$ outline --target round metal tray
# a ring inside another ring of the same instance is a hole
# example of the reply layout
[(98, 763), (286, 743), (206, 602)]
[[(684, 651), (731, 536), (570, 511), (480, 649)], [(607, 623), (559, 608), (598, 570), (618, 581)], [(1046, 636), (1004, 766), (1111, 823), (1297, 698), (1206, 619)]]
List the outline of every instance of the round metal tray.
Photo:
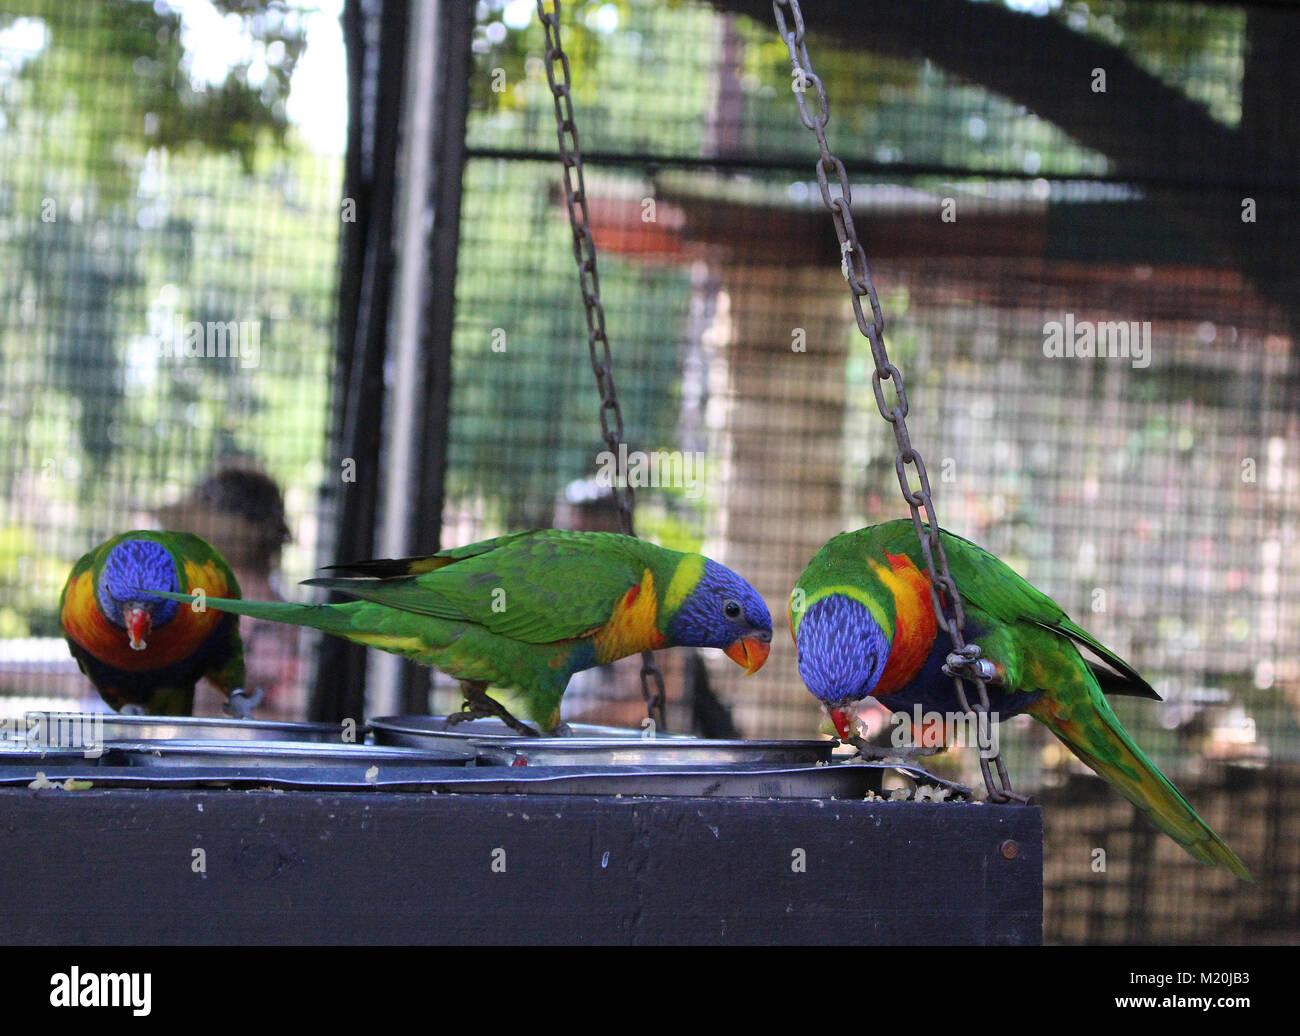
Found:
[(687, 766), (697, 768), (741, 764), (777, 766), (804, 766), (830, 762), (834, 745), (830, 740), (780, 740), (624, 739), (571, 737), (567, 738), (522, 738), (478, 742), (479, 763), (512, 766)]
[[(249, 741), (300, 742), (344, 744), (344, 727), (334, 724), (293, 722), (246, 719), (122, 715), (115, 713), (50, 713), (28, 712), (26, 716), (29, 737), (34, 719), (45, 718), (51, 735), (57, 734), (58, 727), (91, 731), (102, 741), (118, 740)], [(357, 726), (349, 732), (358, 742), (364, 739), (365, 729)]]
[(711, 797), (861, 799), (869, 792), (880, 792), (883, 768), (843, 765), (784, 767), (759, 765), (727, 768), (640, 766), (602, 768), (531, 766), (521, 768), (481, 767), (463, 769), (456, 777), (440, 779), (434, 790), (453, 793), (572, 795), (634, 797)]
[(473, 765), (463, 752), (351, 744), (311, 744), (299, 742), (200, 741), (107, 741), (100, 765), (153, 768), (202, 767), (244, 768), (249, 767), (277, 767), (348, 766), (366, 769), (373, 767), (440, 767)]
[(49, 765), (83, 765), (96, 766), (100, 757), (96, 750), (71, 747), (52, 747), (43, 749), (37, 746), (27, 746), (19, 742), (2, 742), (0, 746), (0, 767), (19, 767)]
[[(403, 715), (370, 719), (367, 724), (376, 745), (386, 745), (443, 749), (452, 743), (463, 744), (470, 742), (515, 741), (522, 736), (498, 719), (474, 719), (447, 726), (447, 716)], [(571, 736), (562, 738), (531, 739), (566, 741), (575, 738), (616, 738), (622, 740), (641, 740), (644, 735), (644, 730), (577, 723), (569, 725)], [(659, 734), (654, 740), (693, 741), (688, 735)]]
[(634, 797), (709, 797), (859, 799), (871, 792), (880, 793), (882, 773), (895, 769), (877, 764), (798, 767), (740, 767), (698, 770), (688, 767), (620, 767), (589, 770), (579, 767), (507, 767), (374, 765), (363, 771), (358, 765), (286, 766), (177, 765), (173, 766), (94, 765), (80, 760), (78, 765), (0, 766), (0, 786), (28, 786), (41, 774), (50, 790), (59, 785), (58, 793), (117, 788), (156, 789), (173, 788), (235, 788), (467, 794), (564, 795)]

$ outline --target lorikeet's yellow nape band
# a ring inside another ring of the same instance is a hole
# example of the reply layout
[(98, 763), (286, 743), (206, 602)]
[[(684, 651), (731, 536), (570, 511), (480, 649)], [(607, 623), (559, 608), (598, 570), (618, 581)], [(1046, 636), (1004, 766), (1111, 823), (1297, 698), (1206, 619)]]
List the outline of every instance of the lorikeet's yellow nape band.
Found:
[(226, 574), (230, 572), (226, 566), (217, 564), (216, 560), (208, 560), (200, 563), (189, 559), (183, 559), (184, 578), (192, 593), (201, 589), (205, 595), (224, 598), (230, 595), (231, 586)]
[(707, 558), (698, 554), (684, 554), (675, 568), (664, 597), (664, 608), (666, 612), (675, 613), (682, 604), (699, 584), (704, 574)]
[(864, 593), (861, 588), (845, 583), (828, 586), (804, 595), (804, 609), (796, 614), (793, 609), (793, 596), (791, 606), (792, 628), (797, 636), (798, 628), (804, 617), (817, 602), (835, 595), (846, 597), (856, 601), (869, 611), (881, 628), (889, 630), (892, 635), (893, 619), (881, 601)]

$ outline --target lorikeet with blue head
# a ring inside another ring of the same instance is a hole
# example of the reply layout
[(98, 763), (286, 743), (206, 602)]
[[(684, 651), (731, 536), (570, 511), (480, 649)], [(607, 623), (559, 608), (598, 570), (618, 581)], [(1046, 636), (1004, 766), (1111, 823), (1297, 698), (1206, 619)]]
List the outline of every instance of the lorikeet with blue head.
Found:
[[(701, 554), (674, 551), (623, 534), (549, 529), (515, 533), (417, 558), (367, 561), (332, 567), (342, 575), (304, 581), (360, 598), (354, 602), (318, 605), (207, 599), (207, 607), (268, 620), (306, 626), (431, 665), (461, 681), (467, 704), (460, 717), (495, 715), (523, 734), (537, 733), (485, 693), (488, 687), (519, 691), (530, 718), (547, 734), (561, 728), (561, 699), (573, 673), (647, 650), (680, 646), (717, 647), (752, 674), (765, 662), (770, 649), (771, 617), (760, 595), (738, 574)], [(173, 600), (187, 600), (183, 594), (162, 593)]]
[(141, 711), (153, 715), (192, 715), (195, 685), (204, 675), (230, 699), (235, 715), (247, 715), (248, 703), (241, 692), (246, 673), (237, 617), (217, 611), (184, 607), (151, 591), (164, 590), (236, 598), (240, 592), (236, 577), (220, 554), (200, 537), (183, 532), (137, 530), (120, 534), (88, 552), (73, 566), (60, 600), (61, 623), (73, 657), (104, 699), (115, 710)]
[[(1104, 695), (1117, 693), (1161, 699), (1133, 668), (1072, 621), (1056, 603), (991, 554), (946, 530), (940, 536), (965, 612), (964, 640), (978, 644), (992, 671), (988, 688), (990, 712), (1001, 719), (1027, 713), (1045, 725), (1074, 753), (1200, 862), (1223, 865), (1242, 878), (1253, 880), (1239, 858), (1197, 814), (1169, 780), (1146, 757), (1121, 725)], [(840, 738), (852, 739), (858, 702), (873, 698), (897, 714), (933, 713), (952, 718), (962, 713), (952, 677), (943, 671), (952, 644), (935, 619), (925, 563), (911, 519), (902, 519), (835, 536), (815, 555), (797, 582), (791, 597), (790, 616), (801, 678), (826, 709)], [(1106, 664), (1085, 660), (1081, 646)]]

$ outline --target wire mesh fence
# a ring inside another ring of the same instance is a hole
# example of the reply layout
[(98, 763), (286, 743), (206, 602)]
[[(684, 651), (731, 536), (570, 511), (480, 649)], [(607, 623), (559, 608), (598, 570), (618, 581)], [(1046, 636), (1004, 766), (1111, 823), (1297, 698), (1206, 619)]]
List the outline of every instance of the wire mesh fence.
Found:
[[(98, 700), (60, 646), (59, 599), (71, 562), (107, 537), (131, 528), (169, 526), (205, 533), (231, 556), (249, 595), (306, 575), (315, 566), (315, 494), (322, 477), (340, 195), (339, 158), (314, 145), (285, 113), (289, 83), (306, 52), (309, 24), (305, 13), (276, 8), (239, 14), (107, 0), (91, 4), (6, 3), (0, 11), (0, 89), (3, 99), (0, 157), (0, 403), (5, 491), (0, 518), (0, 622), (3, 692), (37, 708), (63, 696)], [(273, 634), (249, 644), (251, 666), (267, 688), (270, 715), (301, 714), (304, 684), (296, 638)], [(197, 707), (217, 708), (215, 694)]]
[[(1115, 702), (1128, 731), (1266, 882), (1243, 893), (1228, 875), (1192, 863), (1028, 718), (1009, 723), (1001, 742), (1015, 785), (1047, 804), (1047, 939), (1057, 941), (1287, 941), (1300, 929), (1294, 837), (1285, 823), (1300, 749), (1300, 579), (1292, 543), (1300, 482), (1294, 326), (1300, 295), (1291, 268), (1297, 142), (1285, 116), (1289, 61), (1278, 45), (1300, 15), (1245, 5), (1044, 1), (1040, 4), (889, 3), (811, 8), (809, 46), (831, 102), (830, 139), (854, 181), (854, 213), (882, 299), (892, 356), (907, 377), (913, 439), (925, 454), (943, 524), (1002, 557), (1144, 675), (1166, 700)], [(97, 5), (0, 5), (0, 256), (4, 510), (0, 517), (0, 628), (5, 694), (85, 695), (58, 637), (57, 597), (71, 561), (113, 531), (222, 506), (207, 477), (231, 464), (266, 471), (284, 491), (286, 583), (309, 574), (317, 561), (316, 491), (334, 477), (326, 463), (342, 163), (285, 108), (314, 54), (340, 77), (335, 21), (278, 4), (225, 16), (244, 49), (215, 64), (194, 12), (121, 0)], [(799, 679), (784, 606), (797, 575), (831, 534), (907, 514), (895, 481), (893, 436), (874, 408), (871, 354), (853, 326), (833, 232), (814, 177), (815, 145), (796, 117), (789, 63), (766, 3), (616, 1), (563, 7), (604, 300), (629, 448), (646, 462), (635, 476), (638, 532), (667, 546), (702, 550), (745, 575), (769, 602), (777, 628), (767, 666), (747, 678), (714, 652), (669, 654), (669, 725), (763, 737), (810, 737), (823, 719)], [(454, 329), (443, 545), (532, 526), (615, 528), (559, 171), (534, 3), (483, 1), (476, 4)], [(565, 718), (634, 724), (642, 713), (634, 658), (575, 679)], [(226, 334), (226, 356), (185, 354), (187, 334)], [(935, 768), (970, 778), (974, 754), (954, 749)], [(300, 672), (279, 701), (284, 716), (304, 714)], [(455, 684), (434, 681), (430, 710), (455, 708)]]
[[(891, 352), (908, 377), (914, 440), (926, 451), (944, 524), (999, 554), (1152, 680), (1166, 702), (1117, 702), (1123, 722), (1168, 774), (1203, 793), (1208, 811), (1251, 860), (1272, 858), (1262, 825), (1237, 815), (1268, 798), (1222, 791), (1243, 768), (1296, 758), (1296, 570), (1283, 548), (1296, 501), (1296, 390), (1290, 344), (1295, 288), (1247, 256), (1277, 253), (1277, 225), (1247, 244), (1249, 198), (1264, 198), (1280, 220), (1294, 199), (1276, 187), (1282, 164), (1200, 152), (1171, 137), (1159, 107), (1182, 112), (1190, 99), (1218, 132), (1240, 132), (1252, 122), (1246, 56), (1266, 64), (1260, 15), (1236, 7), (1092, 4), (1045, 8), (1035, 19), (994, 12), (1007, 32), (961, 61), (922, 60), (812, 26), (810, 46), (832, 102), (831, 140), (854, 174), (854, 206), (890, 327)], [(574, 81), (606, 292), (629, 294), (609, 306), (621, 381), (642, 387), (667, 368), (675, 391), (656, 395), (657, 415), (629, 421), (629, 439), (644, 450), (699, 452), (695, 491), (640, 490), (652, 536), (683, 535), (745, 574), (771, 602), (782, 602), (808, 559), (832, 533), (907, 514), (894, 480), (892, 439), (873, 407), (870, 354), (855, 336), (805, 133), (795, 115), (784, 51), (763, 12), (632, 4), (580, 6), (575, 14)], [(456, 340), (458, 403), (452, 437), (462, 451), (479, 436), (492, 457), (478, 483), (555, 501), (572, 480), (594, 478), (595, 423), (573, 425), (572, 453), (556, 448), (554, 411), (521, 414), (504, 437), (466, 391), (535, 356), (578, 402), (586, 398), (580, 328), (552, 171), (531, 166), (553, 147), (536, 30), (521, 5), (481, 8), (467, 205), (484, 180), (484, 204), (519, 210), (487, 249), (471, 248), (461, 265), (462, 292), (485, 265), (529, 307), (547, 290), (561, 316), (548, 336), (515, 335), (496, 368), (471, 363), (466, 341), (488, 342), (477, 305), (462, 305)], [(1283, 867), (1272, 894), (1239, 894), (1194, 864), (1184, 868), (1119, 799), (1068, 807), (1082, 829), (1050, 828), (1048, 937), (1068, 941), (1244, 939), (1283, 903), (1276, 939), (1295, 931), (1295, 877)], [(793, 645), (778, 631), (769, 665), (747, 679), (718, 664), (711, 680), (737, 727), (750, 736), (806, 736), (819, 719), (795, 673)], [(1037, 724), (1021, 719), (1003, 741), (1016, 784), (1064, 806), (1081, 766)], [(1123, 135), (1104, 98), (1142, 76), (1149, 132)], [(1181, 902), (1142, 893), (1153, 872), (1123, 863), (1155, 854), (1180, 874)], [(450, 508), (468, 535), (493, 525), (472, 490)], [(1082, 926), (1069, 918), (1090, 884), (1111, 889)], [(1052, 58), (1073, 41), (1079, 61), (1105, 50), (1105, 64), (1053, 67)], [(941, 25), (920, 26), (922, 52), (944, 54)], [(1100, 327), (1111, 333), (1109, 354), (1081, 344)], [(1053, 48), (1040, 59), (1025, 56), (1045, 37)], [(1109, 850), (1112, 869), (1099, 871), (1096, 849)], [(1131, 920), (1140, 897), (1152, 924)], [(669, 304), (650, 321), (641, 306)], [(469, 237), (489, 228), (469, 218)]]

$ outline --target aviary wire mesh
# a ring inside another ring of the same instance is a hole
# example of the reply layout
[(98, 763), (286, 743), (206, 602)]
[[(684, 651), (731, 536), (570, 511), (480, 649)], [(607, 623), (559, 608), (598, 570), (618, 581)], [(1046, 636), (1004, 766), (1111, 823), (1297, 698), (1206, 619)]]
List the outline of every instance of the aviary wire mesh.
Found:
[[(125, 0), (77, 3), (8, 0), (0, 5), (0, 480), (0, 681), (11, 712), (73, 698), (92, 708), (99, 699), (70, 662), (59, 628), (58, 599), (72, 561), (112, 534), (139, 527), (182, 527), (205, 535), (227, 552), (249, 597), (278, 585), (277, 564), (291, 585), (316, 567), (316, 495), (322, 476), (329, 398), (341, 175), (339, 151), (289, 116), (289, 81), (307, 60), (308, 43), (327, 53), (338, 21), (302, 9), (141, 3)], [(250, 667), (268, 690), (267, 716), (299, 716), (304, 706), (303, 670), (293, 632), (249, 644)], [(218, 714), (220, 698), (211, 692), (195, 708)], [(246, 545), (269, 536), (266, 549)]]
[[(1300, 863), (1293, 824), (1300, 742), (1300, 574), (1294, 550), (1299, 491), (1294, 257), (1296, 139), (1287, 108), (1295, 74), (1280, 42), (1300, 29), (1300, 14), (1229, 3), (917, 3), (809, 6), (811, 54), (831, 98), (830, 142), (849, 167), (859, 228), (884, 305), (890, 351), (907, 378), (913, 439), (926, 457), (944, 526), (998, 553), (1146, 676), (1167, 700), (1116, 703), (1128, 730), (1263, 880), (1250, 888), (1188, 859), (1029, 719), (1009, 723), (1001, 742), (1017, 788), (1045, 804), (1049, 941), (1288, 941), (1300, 936)], [(341, 163), (284, 114), (290, 74), (321, 47), (296, 7), (218, 5), (246, 23), (247, 58), (210, 71), (176, 10), (127, 0), (75, 5), (0, 2), (0, 418), (3, 422), (0, 633), (6, 694), (81, 694), (60, 675), (32, 676), (58, 635), (55, 603), (69, 564), (90, 545), (178, 501), (227, 460), (258, 464), (282, 485), (292, 538), (283, 559), (287, 596), (315, 564), (314, 492), (324, 482)], [(894, 477), (892, 436), (874, 408), (869, 350), (853, 326), (833, 234), (814, 177), (815, 142), (797, 119), (788, 62), (766, 2), (621, 0), (564, 5), (600, 271), (629, 448), (660, 460), (638, 493), (638, 531), (669, 546), (699, 548), (741, 571), (767, 598), (778, 627), (767, 666), (746, 679), (724, 658), (667, 653), (670, 723), (681, 729), (702, 705), (683, 696), (683, 671), (702, 663), (715, 700), (708, 720), (752, 737), (810, 737), (822, 718), (798, 678), (784, 610), (792, 582), (830, 534), (906, 514)], [(458, 273), (445, 545), (532, 525), (613, 527), (598, 484), (599, 427), (533, 2), (478, 2)], [(634, 723), (642, 713), (634, 659), (574, 682), (565, 718)], [(165, 335), (230, 321), (259, 333), (256, 364), (214, 357), (180, 365), (161, 356)], [(1093, 359), (1054, 353), (1052, 325), (1128, 330), (1127, 354)], [(958, 749), (935, 764), (972, 778), (974, 760)], [(454, 707), (455, 691), (438, 684), (429, 708)], [(283, 698), (285, 715), (302, 715), (298, 691)]]
[[(1292, 341), (1297, 293), (1281, 243), (1295, 203), (1282, 143), (1252, 133), (1270, 104), (1268, 34), (1298, 27), (1297, 16), (1235, 6), (1097, 3), (988, 6), (1003, 39), (969, 42), (961, 76), (907, 48), (942, 53), (950, 26), (922, 24), (909, 42), (880, 29), (903, 4), (833, 25), (812, 5), (809, 49), (831, 99), (830, 140), (853, 176), (855, 214), (884, 306), (891, 354), (907, 376), (914, 441), (926, 456), (944, 525), (999, 554), (1149, 678), (1166, 702), (1118, 701), (1128, 730), (1230, 843), (1267, 874), (1268, 893), (1199, 867), (1084, 769), (1037, 723), (1017, 719), (1001, 740), (1016, 784), (1048, 805), (1048, 939), (1094, 941), (1294, 939), (1300, 907), (1295, 853), (1268, 812), (1295, 794), (1300, 684), (1297, 561), (1286, 547), (1296, 520), (1300, 431)], [(873, 402), (870, 353), (853, 326), (829, 221), (813, 175), (815, 143), (796, 118), (788, 63), (766, 4), (606, 4), (568, 7), (575, 99), (620, 390), (632, 397), (627, 432), (632, 449), (699, 455), (698, 483), (638, 490), (639, 527), (668, 544), (701, 547), (746, 575), (769, 600), (779, 628), (767, 667), (751, 678), (710, 657), (711, 683), (746, 736), (808, 736), (820, 719), (798, 677), (782, 606), (806, 561), (835, 532), (907, 514), (893, 472), (894, 443)], [(448, 543), (524, 523), (574, 520), (570, 497), (591, 491), (600, 436), (556, 164), (551, 106), (531, 4), (480, 4), (457, 314)], [(1105, 98), (1132, 96), (1139, 73), (1147, 109), (1201, 107), (1196, 116), (1241, 147), (1219, 152), (1158, 130), (1119, 134)], [(570, 703), (578, 719), (636, 719), (635, 659), (616, 678)], [(1075, 340), (1085, 325), (1133, 333), (1104, 358), (1067, 355), (1050, 338)], [(1075, 45), (1075, 66), (1051, 63)], [(972, 759), (946, 760), (971, 778)]]

